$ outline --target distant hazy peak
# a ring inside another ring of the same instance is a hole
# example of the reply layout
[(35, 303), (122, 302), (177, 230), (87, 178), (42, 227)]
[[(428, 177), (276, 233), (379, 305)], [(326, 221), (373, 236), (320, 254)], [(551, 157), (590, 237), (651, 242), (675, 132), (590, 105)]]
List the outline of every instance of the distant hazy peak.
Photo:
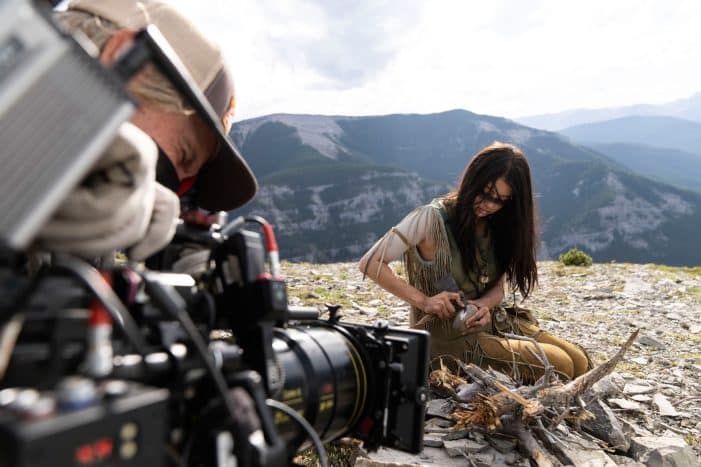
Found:
[(656, 125), (684, 125), (701, 128), (701, 122), (691, 120), (676, 116), (660, 115), (626, 115), (620, 117), (594, 122), (589, 122), (579, 125), (575, 125), (571, 127), (590, 127), (632, 122), (633, 123), (646, 123)]
[(562, 134), (582, 144), (597, 143), (622, 143), (641, 144), (661, 148), (669, 148), (695, 154), (701, 154), (701, 122), (669, 116), (645, 116), (637, 115), (622, 117), (606, 121), (594, 122), (578, 125), (561, 130)]
[(676, 117), (701, 122), (701, 91), (689, 97), (662, 104), (640, 104), (622, 107), (604, 108), (584, 108), (568, 110), (561, 112), (519, 117), (514, 120), (525, 125), (546, 130), (557, 131), (570, 127), (587, 123), (591, 123), (619, 118), (634, 115), (648, 116), (655, 115)]

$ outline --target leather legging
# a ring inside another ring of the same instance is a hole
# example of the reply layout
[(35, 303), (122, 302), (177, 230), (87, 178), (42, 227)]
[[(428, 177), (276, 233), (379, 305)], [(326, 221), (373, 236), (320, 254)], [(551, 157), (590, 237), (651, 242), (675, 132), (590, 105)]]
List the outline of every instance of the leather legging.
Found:
[[(474, 347), (467, 352), (470, 360), (483, 368), (491, 367), (526, 383), (531, 383), (538, 379), (543, 373), (543, 366), (538, 357), (538, 350), (532, 342), (513, 339), (509, 339), (485, 332), (481, 332), (474, 343)], [(576, 378), (590, 369), (590, 361), (585, 351), (577, 345), (539, 329), (533, 325), (532, 334), (524, 329), (524, 335), (531, 337), (537, 342), (556, 372), (568, 379)]]

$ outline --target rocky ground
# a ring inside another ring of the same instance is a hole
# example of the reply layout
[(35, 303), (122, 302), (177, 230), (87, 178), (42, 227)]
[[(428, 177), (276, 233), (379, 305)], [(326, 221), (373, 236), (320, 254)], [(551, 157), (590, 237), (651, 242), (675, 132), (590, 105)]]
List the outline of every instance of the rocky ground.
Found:
[[(641, 330), (637, 341), (617, 367), (614, 380), (620, 383), (620, 393), (609, 395), (608, 404), (634, 435), (681, 440), (693, 448), (696, 458), (692, 463), (701, 461), (701, 268), (679, 268), (663, 266), (607, 263), (585, 267), (565, 266), (556, 262), (540, 262), (539, 267), (540, 286), (522, 305), (536, 311), (541, 327), (584, 346), (597, 364), (612, 356), (631, 333), (637, 328)], [(317, 264), (283, 262), (283, 272), (286, 276), (291, 304), (323, 307), (324, 302), (342, 305), (342, 313), (346, 321), (370, 323), (378, 319), (385, 319), (398, 326), (407, 326), (409, 309), (405, 303), (379, 288), (370, 280), (363, 280), (354, 263)], [(418, 455), (413, 462), (432, 464)], [(402, 275), (401, 265), (397, 264), (394, 269)]]

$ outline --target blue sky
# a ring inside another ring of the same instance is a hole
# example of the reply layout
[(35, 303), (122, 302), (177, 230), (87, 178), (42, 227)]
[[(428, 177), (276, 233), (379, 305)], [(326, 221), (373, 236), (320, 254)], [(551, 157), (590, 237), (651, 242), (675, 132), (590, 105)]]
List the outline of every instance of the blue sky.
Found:
[(237, 90), (237, 120), (278, 112), (342, 115), (369, 115), (393, 113), (429, 113), (457, 108), (509, 118), (570, 109), (618, 106), (640, 103), (663, 103), (701, 92), (701, 27), (701, 0), (629, 0), (576, 2), (564, 0), (502, 1), (392, 1), (370, 0), (345, 1), (267, 0), (170, 0), (221, 45), (234, 74)]

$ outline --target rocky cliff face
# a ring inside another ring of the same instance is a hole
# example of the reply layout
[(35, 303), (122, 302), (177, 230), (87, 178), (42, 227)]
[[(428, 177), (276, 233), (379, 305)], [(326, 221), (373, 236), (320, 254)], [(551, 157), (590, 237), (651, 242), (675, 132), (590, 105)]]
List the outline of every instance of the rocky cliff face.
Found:
[(271, 184), (262, 186), (256, 199), (248, 208), (252, 212), (262, 215), (275, 225), (284, 257), (294, 261), (334, 261), (360, 257), (386, 230), (389, 221), (391, 226), (412, 209), (447, 191), (447, 185), (426, 182), (416, 175), (404, 172), (378, 169), (369, 170), (360, 176), (339, 183), (302, 186)]
[[(602, 179), (578, 182), (572, 193), (577, 199), (581, 185), (588, 183), (592, 184), (607, 198), (585, 218), (579, 220), (577, 215), (572, 217), (576, 220), (568, 226), (569, 230), (561, 229), (559, 235), (548, 235), (547, 248), (553, 251), (563, 251), (575, 246), (597, 254), (604, 253), (608, 259), (627, 260), (637, 252), (651, 261), (666, 262), (672, 257), (678, 262), (675, 245), (669, 244), (675, 240), (664, 232), (676, 225), (683, 225), (698, 214), (698, 205), (680, 195), (678, 191), (672, 191), (663, 186), (654, 186), (642, 193), (634, 189), (614, 171), (606, 171)], [(614, 249), (621, 248), (629, 252), (616, 256)]]

